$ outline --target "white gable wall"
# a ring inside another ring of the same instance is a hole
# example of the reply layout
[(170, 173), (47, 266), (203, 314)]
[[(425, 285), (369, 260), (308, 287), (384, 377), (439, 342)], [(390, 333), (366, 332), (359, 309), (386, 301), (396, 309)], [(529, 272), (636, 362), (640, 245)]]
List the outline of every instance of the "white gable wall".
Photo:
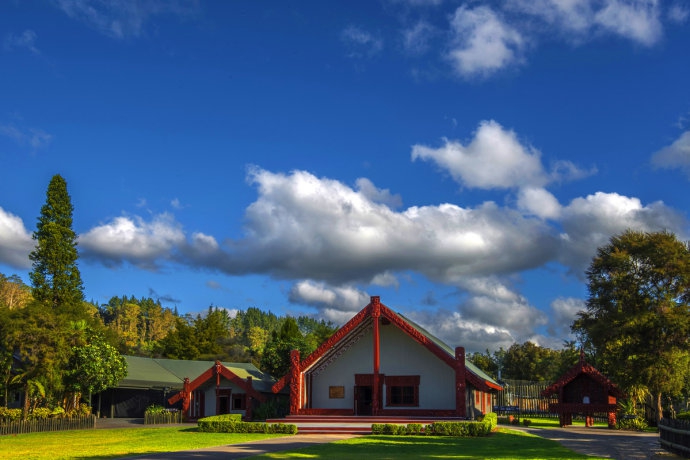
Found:
[[(373, 332), (370, 328), (359, 341), (354, 344), (321, 372), (312, 378), (312, 408), (352, 409), (354, 405), (354, 398), (355, 374), (373, 374)], [(345, 392), (345, 397), (341, 399), (329, 399), (329, 386), (344, 386)]]
[[(392, 324), (380, 326), (380, 373), (387, 376), (404, 375), (420, 375), (419, 396), (419, 409), (455, 409), (455, 371), (425, 347)], [(385, 407), (385, 386), (384, 388), (384, 409)]]
[[(205, 401), (204, 409), (205, 416), (216, 415), (216, 389), (215, 380), (213, 383), (206, 387), (204, 387)], [(237, 393), (245, 394), (247, 392), (234, 383), (221, 376), (219, 390), (231, 390), (233, 395)], [(245, 410), (230, 410), (229, 413), (238, 413), (245, 415)], [(230, 409), (232, 406), (232, 396), (228, 403)]]
[[(380, 325), (380, 374), (395, 376), (420, 375), (419, 398), (419, 406), (409, 409), (455, 409), (455, 373), (453, 369), (424, 347), (394, 325)], [(311, 407), (321, 409), (352, 409), (354, 405), (355, 374), (373, 374), (373, 332), (370, 328), (364, 336), (318, 374), (312, 377), (311, 388)], [(345, 397), (341, 399), (329, 399), (329, 386), (343, 386), (345, 390)], [(384, 385), (384, 392), (381, 396), (384, 410), (386, 389)]]

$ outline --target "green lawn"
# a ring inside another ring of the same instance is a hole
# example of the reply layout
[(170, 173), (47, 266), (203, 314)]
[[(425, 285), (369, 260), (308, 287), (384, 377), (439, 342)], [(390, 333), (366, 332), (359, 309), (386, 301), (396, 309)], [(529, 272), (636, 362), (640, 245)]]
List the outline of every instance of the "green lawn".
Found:
[[(355, 458), (400, 459), (571, 459), (595, 458), (574, 453), (555, 442), (528, 433), (501, 427), (496, 433), (484, 438), (466, 438), (407, 436), (402, 437), (386, 436), (365, 436), (288, 452), (269, 454), (255, 458), (272, 459), (351, 459)], [(0, 459), (109, 459), (140, 454), (184, 450), (230, 444), (263, 439), (281, 435), (202, 433), (191, 427), (161, 427), (87, 430), (27, 434), (0, 437)]]
[(131, 455), (184, 450), (245, 442), (286, 435), (202, 433), (191, 427), (156, 427), (154, 428), (132, 428), (85, 430), (25, 434), (14, 436), (0, 436), (0, 459), (71, 459), (75, 458), (94, 459), (109, 459)]
[(549, 440), (521, 431), (499, 428), (497, 432), (485, 438), (466, 438), (407, 436), (403, 437), (387, 436), (367, 436), (286, 452), (275, 453), (252, 457), (256, 459), (320, 459), (337, 460), (374, 458), (378, 460), (447, 459), (590, 459), (598, 458), (579, 454), (563, 447), (555, 441)]

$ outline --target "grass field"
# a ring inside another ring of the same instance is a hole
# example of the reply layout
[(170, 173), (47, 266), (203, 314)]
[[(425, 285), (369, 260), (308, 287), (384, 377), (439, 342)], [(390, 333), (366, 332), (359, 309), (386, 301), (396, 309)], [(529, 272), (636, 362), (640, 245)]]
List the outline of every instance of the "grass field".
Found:
[[(486, 438), (464, 438), (409, 436), (403, 437), (365, 436), (288, 452), (270, 454), (256, 458), (271, 459), (326, 459), (330, 460), (367, 458), (386, 459), (547, 459), (573, 459), (594, 458), (577, 454), (552, 441), (523, 432), (500, 427), (497, 432)], [(168, 452), (239, 443), (279, 436), (269, 435), (201, 433), (190, 427), (136, 428), (85, 430), (47, 433), (38, 433), (0, 437), (0, 459), (110, 459), (133, 455), (160, 452)]]
[(289, 452), (282, 452), (267, 454), (252, 458), (261, 459), (320, 459), (327, 460), (366, 459), (388, 460), (439, 459), (591, 459), (598, 458), (579, 454), (563, 447), (555, 441), (549, 440), (521, 431), (500, 428), (489, 437), (479, 438), (429, 437), (409, 436), (404, 437), (382, 436), (366, 436), (310, 447)]
[(33, 433), (14, 436), (0, 436), (0, 458), (4, 459), (110, 459), (131, 455), (184, 450), (245, 442), (286, 435), (205, 433), (198, 432), (196, 428), (185, 427), (155, 428), (133, 428), (82, 430), (42, 433)]

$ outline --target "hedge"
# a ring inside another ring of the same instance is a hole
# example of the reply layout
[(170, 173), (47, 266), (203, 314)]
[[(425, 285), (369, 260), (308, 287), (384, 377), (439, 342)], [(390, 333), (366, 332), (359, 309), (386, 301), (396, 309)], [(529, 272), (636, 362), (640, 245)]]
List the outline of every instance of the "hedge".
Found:
[(233, 433), (254, 433), (277, 434), (296, 434), (298, 430), (296, 425), (292, 424), (281, 424), (279, 423), (269, 424), (261, 422), (241, 422), (241, 414), (225, 414), (223, 415), (214, 416), (198, 419), (198, 425), (199, 431), (206, 432)]
[(400, 436), (409, 435), (423, 435), (446, 436), (466, 437), (487, 436), (497, 425), (497, 415), (494, 413), (488, 413), (481, 420), (477, 421), (443, 422), (437, 422), (424, 426), (414, 423), (405, 425), (389, 424), (372, 424), (372, 434), (379, 435), (396, 435)]

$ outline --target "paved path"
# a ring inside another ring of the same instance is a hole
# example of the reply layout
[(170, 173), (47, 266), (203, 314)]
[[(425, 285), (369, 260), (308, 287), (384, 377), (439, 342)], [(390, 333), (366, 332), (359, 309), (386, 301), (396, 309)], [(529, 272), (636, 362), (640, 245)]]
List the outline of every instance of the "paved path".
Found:
[(570, 427), (565, 428), (551, 429), (527, 428), (522, 429), (539, 436), (557, 441), (564, 446), (576, 452), (592, 456), (605, 457), (620, 460), (669, 460), (682, 458), (661, 449), (658, 433), (646, 433), (612, 430), (605, 428)]

